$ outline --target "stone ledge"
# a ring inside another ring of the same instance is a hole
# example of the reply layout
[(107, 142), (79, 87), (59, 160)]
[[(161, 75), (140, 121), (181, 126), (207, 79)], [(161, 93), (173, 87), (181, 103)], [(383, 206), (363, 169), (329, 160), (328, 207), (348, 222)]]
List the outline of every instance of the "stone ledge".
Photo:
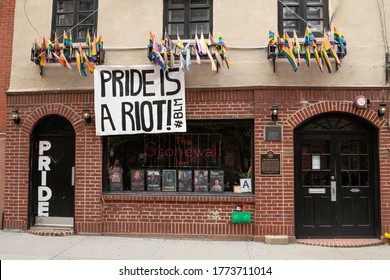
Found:
[(279, 245), (287, 245), (289, 243), (289, 239), (288, 236), (280, 235), (266, 235), (265, 238), (265, 242), (266, 244)]

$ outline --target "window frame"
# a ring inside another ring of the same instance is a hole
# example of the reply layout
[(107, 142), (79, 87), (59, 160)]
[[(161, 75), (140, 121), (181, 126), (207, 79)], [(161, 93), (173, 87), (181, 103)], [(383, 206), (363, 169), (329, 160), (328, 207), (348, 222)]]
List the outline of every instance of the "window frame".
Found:
[[(329, 0), (321, 0), (324, 2), (321, 4), (308, 4), (306, 0), (298, 0), (298, 4), (285, 4), (289, 7), (298, 7), (298, 15), (306, 21), (313, 20), (323, 20), (323, 27), (329, 30)], [(285, 19), (283, 17), (283, 9), (285, 6), (278, 0), (278, 27), (279, 33), (283, 37), (284, 31), (283, 24)], [(322, 18), (316, 18), (312, 19), (308, 18), (307, 13), (307, 7), (323, 7), (323, 14)], [(298, 37), (304, 37), (307, 24), (299, 18), (291, 20), (296, 20), (298, 23), (298, 30), (295, 30)], [(314, 36), (319, 37), (323, 37), (323, 30), (318, 31), (312, 29)], [(288, 34), (291, 35), (293, 34)]]
[[(231, 156), (240, 149), (231, 150), (231, 145), (225, 146), (223, 139), (224, 135), (221, 135), (220, 149), (220, 165), (182, 165), (150, 165), (145, 162), (137, 163), (133, 159), (131, 165), (126, 165), (124, 158), (128, 157), (121, 152), (121, 148), (113, 150), (111, 156), (111, 145), (112, 137), (116, 138), (121, 137), (139, 138), (152, 137), (159, 137), (159, 134), (138, 134), (136, 135), (120, 135), (104, 136), (102, 143), (102, 191), (107, 194), (114, 193), (119, 193), (132, 194), (141, 192), (148, 195), (161, 195), (165, 193), (172, 195), (210, 195), (214, 196), (227, 195), (241, 195), (233, 192), (233, 185), (236, 185), (234, 176), (237, 174), (244, 175), (248, 171), (243, 165), (244, 163), (240, 160), (240, 167), (244, 173), (236, 173), (238, 166), (233, 166), (226, 162), (227, 158), (231, 161), (231, 157), (221, 158), (229, 151)], [(224, 181), (230, 182), (224, 186), (228, 187), (221, 192), (205, 191), (207, 192), (199, 192), (195, 191), (194, 180), (192, 183), (192, 191), (178, 191), (178, 180), (176, 191), (164, 192), (163, 189), (156, 191), (147, 190), (146, 183), (146, 172), (149, 170), (160, 170), (162, 176), (163, 170), (175, 170), (176, 174), (181, 170), (192, 170), (192, 174), (195, 175), (195, 170), (208, 170), (209, 178), (211, 180), (211, 171), (224, 170)], [(237, 137), (240, 130), (244, 131), (248, 131), (249, 134), (240, 134), (250, 139), (246, 142), (247, 150), (241, 153), (242, 159), (251, 160), (246, 164), (252, 164), (252, 170), (254, 167), (254, 119), (238, 120), (226, 119), (216, 120), (190, 120), (187, 124), (191, 131), (184, 133), (176, 134), (178, 133), (161, 134), (162, 138), (179, 136), (182, 134), (188, 135), (195, 134), (218, 134), (213, 127), (220, 127), (216, 130), (221, 130), (220, 125), (238, 127), (235, 133), (231, 133), (233, 130), (226, 130), (229, 137)], [(120, 191), (114, 190), (110, 190), (107, 170), (116, 158), (120, 160), (124, 171), (123, 176), (123, 185), (124, 189)], [(144, 173), (145, 183), (143, 191), (130, 189), (125, 182), (129, 177), (126, 180), (125, 174), (129, 174), (130, 170), (142, 169)], [(255, 177), (253, 171), (250, 177), (252, 184), (252, 188), (251, 192), (241, 194), (254, 194), (254, 185)], [(126, 149), (126, 153), (136, 155), (140, 153), (137, 149), (132, 150)], [(245, 176), (239, 178), (249, 178)]]
[[(69, 36), (68, 29), (72, 29), (71, 33), (73, 42), (85, 42), (86, 38), (85, 37), (81, 38), (77, 38), (77, 28), (72, 28), (78, 24), (78, 19), (79, 15), (84, 14), (90, 15), (88, 14), (95, 12), (98, 8), (99, 0), (94, 0), (95, 6), (93, 11), (78, 11), (79, 2), (84, 0), (72, 0), (74, 4), (74, 8), (73, 12), (69, 12), (57, 13), (58, 2), (63, 0), (54, 0), (53, 3), (52, 24), (51, 33), (51, 39), (54, 40), (57, 28), (63, 28), (67, 31), (67, 35)], [(57, 22), (58, 14), (73, 14), (73, 25), (58, 25)], [(93, 24), (84, 24), (88, 26), (92, 26), (92, 28), (88, 29), (92, 37), (95, 32), (96, 34), (98, 18), (98, 14), (97, 11), (94, 15), (95, 20)], [(57, 33), (57, 37), (59, 37), (59, 41), (62, 42), (63, 32), (60, 34)]]
[[(191, 7), (190, 0), (183, 0), (184, 4), (183, 3), (184, 7), (178, 5), (176, 6), (170, 4), (170, 0), (164, 0), (163, 17), (163, 30), (162, 34), (168, 33), (168, 24), (173, 23), (184, 23), (184, 34), (179, 34), (181, 39), (194, 39), (191, 34), (191, 30), (190, 27), (192, 22), (209, 22), (209, 30), (203, 30), (204, 36), (208, 39), (208, 34), (213, 32), (213, 0), (209, 0), (209, 4), (203, 4), (195, 5)], [(202, 9), (206, 9), (204, 8), (208, 8), (210, 12), (208, 21), (204, 20), (196, 20), (190, 21), (190, 14), (191, 10)], [(181, 10), (184, 9), (184, 21), (169, 21), (169, 10)], [(169, 34), (170, 38), (177, 39), (177, 33)], [(198, 30), (198, 34), (200, 34), (202, 30)]]

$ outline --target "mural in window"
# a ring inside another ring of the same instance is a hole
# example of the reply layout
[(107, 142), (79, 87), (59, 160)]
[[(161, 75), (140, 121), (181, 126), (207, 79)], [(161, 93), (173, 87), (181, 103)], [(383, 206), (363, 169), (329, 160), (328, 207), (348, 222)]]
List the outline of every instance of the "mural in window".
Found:
[[(216, 195), (226, 192), (233, 192), (233, 186), (239, 184), (241, 179), (250, 177), (253, 149), (253, 121), (188, 121), (187, 133), (174, 133), (152, 134), (117, 136), (108, 136), (104, 138), (104, 164), (106, 168), (112, 165), (116, 160), (120, 161), (123, 168), (123, 190), (129, 192), (137, 191), (158, 192), (166, 191), (192, 193), (208, 193)], [(103, 191), (118, 191), (110, 188), (108, 174), (103, 174), (104, 180)], [(142, 184), (135, 184), (135, 175), (142, 178)]]

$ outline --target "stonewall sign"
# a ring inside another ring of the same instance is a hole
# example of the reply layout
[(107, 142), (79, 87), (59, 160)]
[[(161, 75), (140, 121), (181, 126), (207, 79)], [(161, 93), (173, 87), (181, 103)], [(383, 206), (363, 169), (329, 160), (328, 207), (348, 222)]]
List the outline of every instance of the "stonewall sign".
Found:
[(130, 134), (153, 133), (186, 132), (185, 94), (184, 71), (175, 68), (165, 72), (158, 66), (152, 65), (144, 65), (140, 66), (97, 66), (94, 72), (94, 83), (96, 135), (121, 135)]

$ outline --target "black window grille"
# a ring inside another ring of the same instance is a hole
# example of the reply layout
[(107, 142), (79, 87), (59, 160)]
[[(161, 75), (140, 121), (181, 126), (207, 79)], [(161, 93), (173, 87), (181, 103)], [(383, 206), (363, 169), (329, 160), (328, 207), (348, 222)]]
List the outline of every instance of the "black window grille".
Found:
[[(53, 4), (52, 37), (53, 40), (56, 33), (62, 43), (62, 37), (65, 31), (68, 37), (72, 35), (73, 42), (84, 42), (86, 39), (88, 29), (92, 37), (96, 31), (97, 21), (97, 16), (98, 0), (54, 0)], [(71, 34), (67, 33), (70, 29)]]
[(164, 27), (163, 34), (167, 33), (172, 38), (177, 39), (177, 34), (179, 34), (180, 38), (189, 39), (193, 39), (196, 33), (200, 34), (202, 31), (207, 38), (209, 32), (212, 32), (212, 28), (213, 8), (212, 9), (213, 0), (164, 0)]
[(306, 28), (309, 24), (309, 27), (315, 36), (323, 37), (321, 36), (325, 27), (329, 31), (329, 23), (328, 0), (278, 0), (278, 28), (281, 35), (285, 32), (292, 35), (295, 30), (299, 38), (300, 37), (304, 37)]

